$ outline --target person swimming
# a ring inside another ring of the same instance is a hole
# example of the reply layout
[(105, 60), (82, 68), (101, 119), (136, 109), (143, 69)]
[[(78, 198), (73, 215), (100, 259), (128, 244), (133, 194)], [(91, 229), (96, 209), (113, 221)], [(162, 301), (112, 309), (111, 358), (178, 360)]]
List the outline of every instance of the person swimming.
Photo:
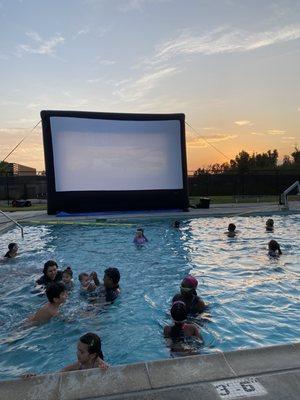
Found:
[(62, 282), (64, 285), (67, 291), (71, 291), (72, 290), (74, 286), (73, 279), (73, 272), (70, 266), (68, 266), (62, 273)]
[(190, 275), (189, 275), (182, 280), (180, 290), (180, 294), (177, 294), (173, 297), (172, 302), (179, 301), (183, 301), (186, 306), (187, 314), (193, 316), (204, 312), (206, 308), (206, 304), (204, 302), (197, 294), (196, 289), (198, 285), (198, 282), (196, 278)]
[(104, 358), (101, 347), (101, 339), (97, 334), (89, 332), (82, 336), (80, 338), (77, 345), (77, 361), (73, 364), (67, 366), (60, 371), (63, 372), (67, 372), (71, 371), (98, 368), (105, 370), (109, 367), (104, 361)]
[(60, 283), (54, 282), (47, 286), (46, 291), (46, 295), (48, 299), (48, 303), (42, 307), (33, 315), (27, 319), (26, 324), (32, 325), (44, 323), (49, 321), (53, 317), (57, 316), (59, 313), (59, 309), (61, 305), (65, 302), (68, 296), (67, 292), (63, 283), (59, 282)]
[(271, 257), (280, 257), (278, 256), (282, 255), (282, 251), (281, 251), (279, 243), (275, 240), (271, 240), (268, 244), (268, 255)]
[(137, 245), (142, 245), (148, 242), (148, 240), (145, 236), (144, 234), (144, 230), (142, 228), (138, 228), (136, 231), (135, 236), (133, 242)]
[(269, 232), (273, 232), (274, 230), (274, 220), (270, 218), (270, 220), (269, 218), (266, 222), (266, 231)]
[(198, 328), (195, 324), (185, 322), (188, 316), (186, 306), (183, 301), (175, 301), (172, 306), (170, 311), (172, 318), (174, 322), (174, 325), (169, 325), (164, 327), (164, 337), (171, 339), (172, 342), (170, 346), (172, 351), (181, 352), (191, 352), (192, 348), (187, 348), (182, 345), (188, 341), (186, 340), (193, 337), (202, 339)]
[(36, 282), (37, 285), (41, 285), (46, 286), (52, 283), (57, 282), (61, 282), (62, 280), (62, 271), (58, 270), (58, 266), (56, 262), (52, 260), (48, 260), (44, 265), (43, 270), (43, 274)]
[(113, 302), (118, 296), (120, 292), (119, 282), (120, 280), (120, 273), (118, 269), (119, 268), (112, 267), (108, 268), (104, 271), (103, 285), (105, 290), (105, 300), (108, 302)]
[(237, 233), (236, 230), (236, 225), (234, 223), (230, 223), (228, 226), (228, 231), (224, 233), (226, 233), (228, 237), (235, 237)]
[(175, 222), (174, 220), (173, 227), (178, 229), (180, 226), (180, 221), (176, 220)]
[(18, 248), (18, 247), (17, 243), (9, 243), (8, 248), (8, 252), (3, 256), (6, 258), (13, 258), (17, 256)]

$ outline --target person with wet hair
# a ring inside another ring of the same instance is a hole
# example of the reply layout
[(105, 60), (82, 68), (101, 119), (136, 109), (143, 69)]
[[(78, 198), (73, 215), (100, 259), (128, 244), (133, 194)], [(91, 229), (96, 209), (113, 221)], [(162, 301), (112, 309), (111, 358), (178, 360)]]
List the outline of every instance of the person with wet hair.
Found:
[(3, 256), (6, 258), (12, 258), (16, 257), (18, 249), (18, 247), (17, 243), (9, 243), (8, 248), (8, 252)]
[(185, 347), (184, 344), (187, 344), (188, 339), (193, 338), (197, 338), (202, 339), (198, 327), (194, 324), (185, 322), (188, 316), (185, 303), (182, 301), (175, 301), (172, 306), (170, 311), (174, 324), (170, 325), (164, 327), (164, 337), (171, 340), (170, 347), (172, 351), (181, 352), (188, 352), (190, 353), (193, 349), (190, 347)]
[(271, 257), (279, 257), (282, 253), (279, 243), (275, 240), (271, 240), (268, 244), (268, 255)]
[(173, 222), (173, 227), (178, 229), (179, 227), (180, 229), (180, 221), (176, 220)]
[(172, 302), (180, 301), (184, 302), (186, 306), (186, 310), (188, 315), (193, 316), (204, 312), (206, 308), (206, 305), (202, 299), (197, 295), (197, 290), (198, 282), (196, 278), (190, 275), (188, 275), (182, 280), (180, 289), (180, 293), (174, 296)]
[(228, 229), (226, 233), (228, 237), (235, 237), (237, 233), (236, 230), (236, 225), (234, 223), (230, 223), (228, 226)]
[(120, 273), (118, 269), (119, 268), (112, 267), (108, 268), (104, 271), (104, 273), (103, 283), (105, 294), (105, 300), (108, 302), (113, 302), (118, 296), (120, 292), (119, 282), (120, 280)]
[(46, 289), (46, 295), (48, 299), (48, 303), (42, 307), (32, 316), (27, 319), (26, 323), (33, 324), (39, 324), (44, 323), (48, 321), (53, 317), (57, 316), (59, 313), (59, 309), (61, 305), (65, 302), (68, 296), (64, 284), (55, 282), (48, 285)]
[(274, 220), (270, 218), (266, 221), (266, 231), (269, 232), (273, 232), (274, 230)]
[(104, 359), (101, 347), (101, 339), (97, 334), (93, 333), (86, 333), (85, 335), (81, 336), (77, 344), (77, 361), (73, 364), (67, 366), (60, 371), (62, 372), (66, 372), (78, 370), (84, 370), (88, 369), (99, 368), (102, 370), (107, 370), (108, 366), (104, 361)]
[(62, 280), (62, 271), (58, 270), (58, 266), (56, 262), (52, 260), (48, 260), (44, 265), (43, 270), (43, 274), (36, 282), (37, 285), (41, 285), (46, 286), (52, 283), (57, 282), (61, 282)]
[(67, 291), (71, 291), (72, 290), (74, 286), (73, 279), (73, 272), (70, 266), (68, 266), (62, 273), (62, 282), (64, 285)]

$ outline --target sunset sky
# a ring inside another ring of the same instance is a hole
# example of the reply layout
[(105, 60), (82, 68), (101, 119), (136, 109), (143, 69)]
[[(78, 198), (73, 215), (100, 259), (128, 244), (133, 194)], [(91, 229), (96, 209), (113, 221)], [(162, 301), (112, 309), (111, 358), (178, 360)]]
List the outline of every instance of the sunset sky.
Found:
[[(210, 142), (230, 158), (243, 149), (249, 152), (260, 152), (277, 147), (281, 158), (292, 151), (300, 142), (300, 2), (295, 0), (66, 0), (0, 0), (0, 160), (39, 122), (41, 109), (79, 110), (107, 112), (185, 113), (187, 122), (196, 130), (187, 127), (188, 170), (193, 170), (206, 164), (229, 161), (206, 142)], [(35, 167), (39, 170), (45, 169), (40, 125), (7, 160)]]

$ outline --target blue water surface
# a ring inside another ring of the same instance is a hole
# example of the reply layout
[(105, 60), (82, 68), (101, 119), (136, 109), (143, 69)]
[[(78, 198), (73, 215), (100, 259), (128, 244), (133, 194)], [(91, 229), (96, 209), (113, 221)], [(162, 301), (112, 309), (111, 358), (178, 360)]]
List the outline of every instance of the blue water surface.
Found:
[[(26, 226), (24, 241), (20, 237), (19, 230), (13, 229), (1, 236), (0, 251), (4, 256), (9, 242), (15, 241), (19, 243), (20, 253), (17, 258), (0, 263), (0, 379), (14, 378), (25, 372), (39, 373), (57, 371), (76, 360), (76, 346), (78, 338), (86, 332), (95, 332), (101, 336), (104, 356), (107, 362), (113, 365), (169, 358), (170, 353), (162, 334), (164, 324), (170, 323), (169, 310), (172, 296), (179, 291), (179, 284), (183, 277), (190, 273), (196, 276), (199, 282), (198, 292), (209, 305), (209, 315), (205, 321), (198, 321), (205, 343), (199, 349), (200, 354), (300, 341), (300, 215), (274, 216), (275, 226), (274, 233), (266, 233), (264, 217), (209, 218), (191, 219), (182, 220), (180, 229), (172, 229), (170, 220), (155, 220), (111, 222), (94, 225), (48, 225)], [(73, 267), (75, 288), (62, 308), (61, 316), (44, 325), (25, 330), (21, 322), (46, 302), (46, 297), (31, 293), (34, 282), (41, 274), (44, 261), (55, 259), (62, 270), (67, 264)], [(97, 305), (90, 304), (79, 296), (79, 284), (77, 277), (80, 272), (96, 271), (101, 279), (105, 268), (111, 266), (119, 267), (121, 275), (121, 296), (115, 303), (104, 309)], [(267, 242), (274, 238), (281, 244), (283, 255), (278, 259), (270, 259), (267, 255)], [(135, 229), (141, 225), (150, 242), (145, 246), (138, 248), (132, 243)], [(224, 233), (229, 222), (234, 222), (240, 232), (236, 238), (228, 238)]]

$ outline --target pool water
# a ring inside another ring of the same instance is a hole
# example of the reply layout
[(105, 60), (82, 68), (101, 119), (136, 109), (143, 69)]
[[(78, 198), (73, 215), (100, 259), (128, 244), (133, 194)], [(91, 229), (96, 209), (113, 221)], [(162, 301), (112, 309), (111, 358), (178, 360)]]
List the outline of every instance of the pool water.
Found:
[[(18, 230), (13, 229), (1, 236), (0, 253), (5, 254), (8, 242), (19, 242), (20, 252), (19, 257), (0, 263), (0, 379), (10, 379), (26, 372), (39, 373), (57, 371), (76, 360), (76, 344), (79, 337), (86, 332), (95, 332), (101, 336), (103, 353), (107, 362), (112, 365), (170, 358), (170, 353), (162, 334), (164, 324), (170, 323), (169, 310), (172, 297), (179, 291), (180, 280), (191, 272), (199, 281), (198, 293), (208, 304), (211, 317), (199, 323), (205, 344), (198, 349), (200, 354), (300, 341), (300, 215), (274, 216), (275, 226), (274, 233), (266, 233), (264, 217), (208, 218), (182, 220), (180, 230), (172, 229), (170, 220), (149, 220), (102, 225), (42, 225), (25, 227), (25, 237), (22, 241)], [(35, 280), (40, 276), (44, 262), (50, 259), (56, 260), (61, 269), (69, 264), (73, 267), (75, 288), (62, 308), (62, 317), (54, 319), (45, 325), (24, 330), (21, 322), (45, 303), (46, 298), (31, 293)], [(77, 277), (80, 272), (96, 271), (101, 279), (105, 268), (111, 266), (119, 267), (121, 275), (121, 296), (116, 302), (103, 310), (99, 306), (90, 304), (79, 296), (79, 283)], [(281, 244), (283, 255), (278, 259), (270, 259), (267, 255), (267, 242), (274, 238)], [(145, 246), (137, 248), (132, 242), (137, 226), (142, 226), (150, 242)], [(240, 232), (237, 238), (228, 238), (224, 233), (229, 222), (234, 222)]]

